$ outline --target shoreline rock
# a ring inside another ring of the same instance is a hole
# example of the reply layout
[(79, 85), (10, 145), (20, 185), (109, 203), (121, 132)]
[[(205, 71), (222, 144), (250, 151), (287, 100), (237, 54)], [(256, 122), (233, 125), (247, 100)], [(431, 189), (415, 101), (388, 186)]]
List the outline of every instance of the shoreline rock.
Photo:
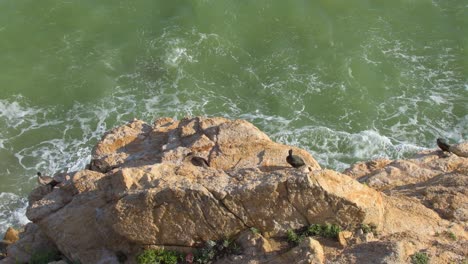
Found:
[[(96, 263), (105, 260), (109, 263), (117, 263), (123, 259), (128, 263), (135, 263), (136, 256), (148, 248), (173, 248), (189, 253), (206, 242), (232, 238), (245, 247), (238, 257), (225, 257), (222, 263), (279, 263), (303, 260), (303, 263), (364, 263), (364, 256), (370, 253), (376, 262), (395, 263), (408, 262), (411, 255), (421, 250), (431, 252), (433, 259), (455, 261), (466, 256), (466, 214), (467, 194), (465, 190), (468, 168), (468, 159), (453, 155), (445, 158), (436, 151), (427, 151), (410, 160), (380, 160), (355, 164), (343, 173), (322, 169), (314, 158), (304, 150), (274, 142), (256, 127), (243, 120), (194, 117), (178, 121), (168, 118), (157, 119), (152, 126), (138, 119), (108, 131), (93, 149), (91, 165), (86, 170), (54, 175), (60, 186), (46, 189), (41, 185), (30, 193), (27, 216), (34, 224), (20, 241), (8, 248), (21, 248), (34, 228), (34, 235), (42, 235), (69, 260), (84, 263)], [(305, 238), (298, 246), (287, 249), (273, 245), (282, 245), (289, 230), (298, 230), (313, 224), (336, 224), (347, 231), (341, 234), (340, 243), (318, 238)], [(285, 161), (290, 148), (307, 163), (303, 168), (293, 168)], [(195, 166), (184, 158), (189, 152), (208, 160), (209, 167)], [(375, 226), (375, 235), (365, 235), (362, 230), (367, 225)], [(3, 263), (16, 257), (18, 250), (11, 252)], [(448, 232), (456, 233), (457, 241), (444, 236)], [(455, 250), (449, 254), (445, 249), (451, 245)], [(248, 235), (252, 229), (257, 230), (259, 235)], [(257, 245), (253, 251), (245, 245)]]

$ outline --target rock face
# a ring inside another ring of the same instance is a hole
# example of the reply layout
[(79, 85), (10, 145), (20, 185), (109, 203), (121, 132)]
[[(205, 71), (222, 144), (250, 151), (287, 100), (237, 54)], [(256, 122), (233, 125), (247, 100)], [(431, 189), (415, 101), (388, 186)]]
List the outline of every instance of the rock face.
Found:
[[(407, 262), (410, 255), (422, 249), (434, 249), (434, 253), (443, 252), (443, 246), (453, 245), (459, 250), (446, 259), (462, 256), (467, 235), (462, 226), (465, 222), (466, 194), (462, 186), (466, 186), (467, 162), (463, 157), (448, 157), (454, 161), (448, 165), (438, 156), (420, 158), (425, 160), (427, 166), (419, 167), (411, 161), (377, 161), (371, 165), (359, 164), (347, 171), (347, 175), (321, 168), (312, 156), (304, 150), (273, 142), (262, 132), (247, 121), (197, 117), (178, 121), (167, 118), (159, 119), (152, 125), (136, 120), (107, 132), (93, 150), (91, 164), (87, 170), (53, 176), (60, 184), (53, 188), (41, 185), (30, 194), (27, 216), (40, 230), (68, 259), (85, 263), (119, 263), (123, 254), (128, 263), (134, 263), (136, 255), (146, 248), (154, 246), (189, 251), (209, 240), (236, 238), (244, 251), (239, 257), (223, 259), (218, 263), (364, 263), (361, 252), (382, 252), (373, 256), (377, 263)], [(312, 238), (305, 239), (296, 247), (285, 250), (276, 246), (289, 229), (297, 229), (316, 223), (336, 224), (349, 231), (341, 239), (347, 240), (335, 248)], [(412, 177), (395, 177), (396, 186), (403, 187), (423, 181), (431, 181), (434, 188), (433, 194), (421, 198), (415, 188), (387, 189), (388, 185), (375, 186), (393, 177), (392, 171), (383, 175), (392, 164), (398, 169), (407, 171)], [(360, 226), (373, 224), (382, 239), (358, 239)], [(290, 148), (305, 161), (306, 167), (293, 168), (285, 161)], [(449, 176), (457, 173), (459, 179), (452, 182), (431, 171), (435, 162), (445, 167)], [(196, 166), (186, 158), (189, 152), (207, 160), (209, 167)], [(368, 185), (383, 190), (392, 190), (384, 194), (353, 179), (367, 179)], [(455, 242), (445, 237), (443, 232), (456, 232), (459, 239)], [(256, 236), (246, 235), (252, 227), (260, 233)], [(454, 184), (459, 188), (458, 193), (452, 193)], [(459, 220), (459, 224), (449, 223), (453, 219)], [(345, 246), (346, 256), (339, 254)], [(436, 240), (441, 246), (430, 246)], [(451, 199), (459, 194), (461, 200)], [(448, 204), (455, 209), (445, 209)], [(436, 197), (436, 191), (444, 195)], [(453, 216), (445, 217), (440, 212)]]
[(52, 241), (44, 234), (37, 225), (33, 223), (30, 223), (25, 226), (25, 230), (21, 233), (18, 241), (14, 244), (10, 245), (7, 249), (7, 258), (2, 260), (2, 263), (26, 263), (30, 262), (31, 255), (39, 253), (45, 253), (54, 251), (56, 252), (58, 251), (56, 247)]
[[(353, 166), (344, 173), (371, 187), (392, 196), (402, 196), (411, 197), (419, 200), (422, 204), (438, 213), (440, 217), (452, 221), (463, 223), (468, 221), (468, 182), (468, 164), (466, 158), (453, 154), (446, 154), (441, 151), (428, 150), (420, 153), (413, 158), (405, 160), (382, 160), (358, 163)], [(459, 149), (463, 146), (468, 144), (453, 145)]]

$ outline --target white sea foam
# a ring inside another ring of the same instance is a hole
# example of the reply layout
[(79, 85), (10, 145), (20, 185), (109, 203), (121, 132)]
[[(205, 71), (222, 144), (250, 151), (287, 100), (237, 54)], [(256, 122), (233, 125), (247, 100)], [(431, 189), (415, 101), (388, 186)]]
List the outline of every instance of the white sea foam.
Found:
[(398, 158), (410, 155), (423, 148), (415, 146), (410, 144), (395, 142), (373, 130), (367, 130), (356, 133), (351, 133), (343, 131), (337, 131), (326, 127), (316, 126), (309, 126), (300, 128), (284, 130), (278, 132), (272, 136), (273, 139), (286, 144), (293, 145), (307, 149), (318, 161), (324, 168), (333, 168), (338, 170), (342, 170), (348, 167), (353, 163), (362, 160), (368, 160), (381, 157), (392, 158)]
[[(24, 122), (31, 121), (30, 117), (33, 117), (39, 113), (42, 109), (34, 108), (24, 107), (20, 105), (17, 101), (10, 102), (6, 100), (0, 100), (0, 117), (4, 120), (8, 120), (8, 126), (13, 127), (17, 127), (21, 126)], [(21, 99), (21, 95), (17, 98)]]
[(27, 203), (27, 199), (19, 196), (15, 194), (11, 193), (2, 192), (0, 195), (0, 234), (3, 234), (9, 226), (14, 226), (18, 228), (19, 227), (29, 222), (25, 215), (26, 211)]
[[(367, 43), (355, 57), (347, 59), (338, 72), (344, 79), (327, 75), (327, 69), (319, 66), (308, 67), (297, 62), (291, 54), (295, 54), (293, 49), (287, 49), (262, 57), (252, 54), (215, 34), (202, 33), (195, 30), (185, 32), (170, 26), (161, 36), (150, 39), (143, 30), (140, 41), (146, 50), (145, 55), (137, 59), (135, 68), (128, 72), (123, 72), (113, 81), (116, 85), (105, 97), (90, 104), (76, 102), (71, 109), (61, 109), (59, 105), (45, 108), (32, 106), (21, 96), (0, 100), (0, 124), (5, 123), (6, 130), (0, 131), (0, 147), (16, 154), (17, 166), (23, 170), (25, 175), (33, 175), (37, 170), (51, 173), (66, 169), (70, 171), (82, 169), (90, 159), (91, 148), (107, 130), (136, 117), (150, 122), (155, 118), (165, 116), (176, 118), (199, 115), (246, 119), (256, 125), (274, 140), (307, 149), (323, 167), (341, 170), (359, 160), (366, 160), (378, 157), (400, 158), (422, 149), (415, 144), (428, 145), (437, 137), (442, 136), (459, 141), (467, 138), (468, 114), (461, 120), (453, 114), (454, 90), (468, 92), (468, 83), (447, 65), (454, 57), (453, 51), (429, 46), (437, 54), (440, 67), (430, 67), (427, 62), (435, 59), (417, 55), (408, 44), (379, 32), (369, 34)], [(372, 98), (371, 110), (362, 115), (361, 100), (353, 106), (352, 99), (367, 99), (368, 88), (358, 85), (360, 71), (353, 67), (356, 62), (373, 68), (389, 64), (398, 69), (399, 74), (382, 80), (386, 95), (384, 99)], [(1, 211), (0, 220), (10, 223), (23, 222), (24, 210), (23, 198), (19, 196), (9, 196), (12, 211), (9, 215)], [(225, 72), (223, 68), (214, 67), (199, 75), (190, 71), (194, 65), (207, 63), (207, 56), (214, 60), (218, 59), (233, 68), (244, 69), (237, 72)], [(338, 117), (328, 115), (327, 110), (315, 112), (311, 107), (317, 98), (331, 99), (334, 105), (341, 110)], [(81, 41), (82, 32), (64, 37), (64, 49), (57, 52), (64, 53)], [(116, 69), (114, 58), (117, 54), (113, 51), (99, 59), (106, 69), (112, 71)], [(20, 142), (30, 133), (36, 133), (42, 136), (28, 146), (14, 147), (15, 143)], [(399, 77), (400, 83), (391, 80)], [(463, 80), (462, 86), (458, 80)]]

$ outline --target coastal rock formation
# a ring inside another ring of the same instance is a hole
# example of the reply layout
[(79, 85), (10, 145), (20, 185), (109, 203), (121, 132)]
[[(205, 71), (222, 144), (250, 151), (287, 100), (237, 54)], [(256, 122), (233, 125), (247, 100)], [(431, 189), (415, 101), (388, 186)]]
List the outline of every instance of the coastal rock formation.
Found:
[(6, 232), (4, 236), (3, 240), (0, 241), (0, 259), (5, 258), (7, 254), (6, 250), (8, 246), (14, 243), (19, 240), (19, 231), (11, 227), (9, 227)]
[[(462, 193), (463, 180), (448, 183), (432, 171), (434, 167), (444, 167), (447, 174), (458, 172), (460, 179), (467, 176), (467, 161), (461, 157), (419, 157), (427, 162), (420, 168), (411, 161), (399, 161), (381, 160), (371, 164), (361, 163), (348, 170), (345, 174), (321, 168), (312, 156), (304, 150), (273, 142), (264, 133), (246, 121), (197, 117), (178, 121), (168, 118), (157, 119), (152, 126), (138, 119), (107, 132), (94, 148), (90, 166), (85, 170), (54, 175), (54, 180), (61, 183), (55, 187), (39, 186), (30, 195), (27, 216), (53, 245), (70, 260), (85, 263), (135, 263), (136, 256), (148, 248), (161, 247), (186, 252), (192, 251), (206, 242), (234, 238), (243, 250), (240, 254), (220, 259), (217, 263), (363, 263), (363, 252), (372, 252), (373, 263), (392, 263), (407, 262), (411, 254), (424, 249), (449, 260), (463, 256), (467, 236), (463, 226), (466, 222), (462, 212), (467, 200), (448, 199), (453, 195), (452, 184), (457, 185)], [(340, 233), (340, 242), (327, 242), (326, 238), (305, 238), (295, 247), (284, 245), (287, 231), (324, 223), (337, 225), (349, 231)], [(390, 173), (395, 168), (407, 171), (413, 184), (431, 181), (435, 191), (447, 195), (447, 199), (428, 207), (425, 202), (435, 201), (440, 196), (429, 196), (422, 200), (413, 199), (418, 194), (379, 184), (385, 177), (396, 178), (394, 186), (405, 187), (408, 180)], [(294, 169), (285, 161), (290, 148), (305, 161), (306, 166)], [(195, 166), (186, 158), (190, 152), (208, 161), (209, 166)], [(460, 206), (450, 211), (459, 223), (452, 223), (438, 211), (445, 211), (445, 205)], [(446, 257), (444, 247), (456, 248), (452, 255)], [(449, 232), (457, 233), (457, 242), (444, 235)], [(374, 226), (373, 233), (363, 232), (363, 226)], [(388, 174), (383, 175), (387, 166), (393, 166)], [(366, 179), (367, 186), (354, 179)], [(14, 252), (3, 263), (14, 258)], [(368, 186), (387, 191), (383, 193)], [(389, 191), (400, 191), (396, 196)], [(375, 174), (376, 184), (371, 182)]]
[(468, 158), (468, 142), (463, 142), (461, 143), (452, 145), (451, 147), (450, 145), (449, 151), (454, 154), (460, 157), (463, 157)]
[(40, 229), (35, 223), (30, 223), (25, 226), (24, 231), (20, 233), (19, 240), (15, 243), (11, 245), (7, 248), (7, 258), (0, 261), (0, 263), (26, 263), (30, 262), (31, 256), (38, 253), (59, 252), (54, 244)]
[[(381, 160), (357, 163), (347, 170), (344, 173), (373, 188), (382, 191), (388, 195), (410, 197), (419, 200), (420, 203), (438, 213), (440, 217), (452, 221), (463, 223), (468, 221), (468, 182), (468, 164), (466, 158), (452, 154), (447, 155), (439, 150), (428, 150), (420, 153), (411, 159), (401, 160)], [(461, 147), (468, 144), (459, 144), (455, 145), (460, 151)]]

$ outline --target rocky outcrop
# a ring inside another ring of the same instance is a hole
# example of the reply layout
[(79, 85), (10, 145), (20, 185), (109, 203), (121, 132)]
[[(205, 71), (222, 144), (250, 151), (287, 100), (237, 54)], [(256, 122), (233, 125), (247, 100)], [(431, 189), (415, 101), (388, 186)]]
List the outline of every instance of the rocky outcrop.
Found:
[[(468, 184), (468, 166), (467, 159), (453, 154), (448, 154), (438, 150), (428, 150), (420, 153), (413, 158), (405, 160), (381, 160), (357, 163), (344, 173), (371, 187), (392, 196), (401, 196), (410, 197), (419, 200), (420, 203), (438, 213), (440, 217), (451, 221), (455, 221), (461, 223), (466, 223), (468, 219), (468, 191), (466, 187)], [(468, 144), (462, 143), (451, 147), (460, 150)]]
[(9, 227), (6, 232), (3, 239), (0, 242), (0, 259), (2, 259), (6, 257), (7, 256), (7, 252), (6, 251), (7, 247), (19, 240), (19, 231), (11, 227)]
[[(312, 156), (304, 150), (271, 141), (268, 136), (246, 121), (198, 117), (178, 121), (167, 118), (159, 119), (152, 125), (136, 120), (107, 132), (94, 148), (90, 166), (82, 171), (54, 175), (55, 180), (60, 183), (56, 187), (40, 186), (31, 193), (27, 216), (54, 245), (70, 260), (85, 263), (118, 263), (125, 259), (127, 263), (134, 263), (136, 256), (146, 248), (161, 247), (187, 252), (203, 245), (205, 241), (234, 238), (243, 250), (239, 255), (225, 258), (217, 263), (363, 263), (362, 252), (382, 252), (372, 257), (377, 263), (407, 261), (410, 255), (422, 249), (439, 249), (452, 244), (460, 244), (456, 256), (463, 254), (462, 246), (467, 237), (462, 225), (464, 221), (457, 212), (458, 225), (440, 217), (440, 210), (445, 210), (444, 201), (454, 206), (460, 205), (455, 211), (466, 205), (449, 198), (430, 208), (424, 199), (415, 201), (416, 193), (406, 195), (403, 190), (377, 185), (395, 177), (398, 188), (424, 181), (433, 181), (433, 186), (441, 187), (432, 169), (433, 163), (444, 164), (460, 174), (466, 176), (466, 171), (459, 171), (467, 165), (465, 158), (457, 157), (448, 165), (439, 156), (422, 158), (430, 165), (419, 167), (412, 161), (394, 161), (384, 160), (358, 164), (344, 174), (321, 168)], [(320, 238), (306, 238), (295, 247), (285, 246), (284, 239), (287, 231), (324, 223), (339, 225), (348, 231), (341, 234), (341, 242), (329, 243)], [(305, 161), (306, 166), (294, 169), (285, 161), (290, 148)], [(189, 160), (193, 155), (205, 159), (210, 166), (198, 166)], [(362, 228), (365, 224), (375, 226), (375, 237), (363, 234)], [(407, 171), (411, 179), (395, 176), (394, 168)], [(458, 235), (456, 243), (444, 236), (445, 232), (454, 232)], [(446, 183), (445, 189), (447, 196), (452, 195), (452, 185)], [(457, 182), (461, 193), (463, 181)], [(442, 246), (432, 246), (433, 241), (437, 241)], [(355, 180), (366, 179), (367, 185)], [(427, 202), (437, 197), (427, 196)], [(388, 166), (394, 166), (384, 175)], [(254, 235), (250, 230), (259, 230)]]
[(58, 252), (58, 251), (55, 245), (40, 229), (35, 223), (30, 223), (25, 226), (24, 231), (20, 233), (19, 240), (15, 243), (11, 245), (7, 248), (7, 258), (1, 260), (1, 263), (6, 263), (11, 264), (16, 263), (29, 263), (32, 257), (39, 254), (46, 254), (52, 252)]

